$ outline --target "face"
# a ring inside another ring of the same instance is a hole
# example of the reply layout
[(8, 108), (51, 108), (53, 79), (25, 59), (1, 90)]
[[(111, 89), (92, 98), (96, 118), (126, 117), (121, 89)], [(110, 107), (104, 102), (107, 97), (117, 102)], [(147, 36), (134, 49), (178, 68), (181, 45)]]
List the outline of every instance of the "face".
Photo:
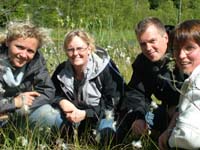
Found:
[(178, 66), (182, 71), (183, 69), (183, 72), (187, 74), (191, 74), (194, 69), (200, 64), (200, 47), (197, 43), (192, 40), (191, 40), (184, 42), (182, 46), (179, 48), (181, 49), (175, 50), (175, 54), (176, 62)]
[(80, 37), (76, 36), (75, 36), (68, 45), (67, 48), (66, 53), (69, 59), (69, 60), (74, 67), (83, 68), (86, 66), (88, 61), (89, 55), (91, 52), (91, 50), (87, 43), (84, 42)]
[(164, 33), (163, 36), (161, 32), (160, 34), (159, 31), (154, 25), (150, 25), (146, 30), (146, 31), (139, 36), (138, 39), (142, 52), (149, 60), (153, 62), (158, 61), (161, 59), (162, 59), (166, 52), (167, 48), (168, 38), (167, 33)]
[(12, 41), (8, 41), (7, 43), (8, 49), (8, 56), (12, 65), (15, 67), (19, 68), (24, 66), (26, 64), (32, 60), (36, 53), (38, 46), (39, 43), (37, 39), (33, 38), (19, 38), (17, 39)]

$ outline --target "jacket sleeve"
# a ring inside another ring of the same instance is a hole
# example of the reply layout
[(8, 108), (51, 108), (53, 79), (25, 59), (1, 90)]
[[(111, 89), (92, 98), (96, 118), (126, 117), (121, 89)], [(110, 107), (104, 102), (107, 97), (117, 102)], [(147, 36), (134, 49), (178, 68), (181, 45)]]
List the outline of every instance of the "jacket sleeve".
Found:
[[(100, 100), (100, 104), (98, 106), (90, 108), (91, 109), (86, 109), (86, 113), (87, 117), (96, 117), (100, 118), (104, 116), (105, 116), (105, 111), (110, 110), (114, 110), (114, 108), (117, 102), (118, 102), (117, 98), (119, 97), (119, 92), (117, 92), (117, 83), (113, 80), (108, 64), (101, 74), (99, 74), (100, 80), (101, 78), (102, 89), (100, 89), (102, 95)], [(96, 80), (98, 80), (97, 78)], [(96, 84), (98, 84), (97, 82)], [(98, 85), (97, 86), (98, 88)]]
[(46, 67), (46, 62), (43, 57), (42, 55), (39, 60), (37, 61), (39, 61), (38, 66), (39, 64), (39, 69), (35, 72), (34, 77), (34, 81), (33, 86), (34, 90), (40, 93), (40, 96), (35, 98), (37, 99), (36, 100), (35, 99), (31, 108), (35, 108), (34, 109), (42, 105), (47, 104), (52, 104), (54, 100), (55, 94), (55, 88), (52, 81), (51, 80), (49, 73)]
[(137, 118), (139, 118), (143, 119), (145, 115), (148, 110), (148, 107), (150, 99), (145, 90), (145, 89), (142, 78), (143, 74), (143, 73), (140, 68), (142, 67), (140, 63), (139, 63), (137, 59), (136, 60), (132, 65), (133, 71), (133, 73), (130, 81), (128, 84), (125, 94), (123, 102), (121, 108), (122, 111), (130, 111), (137, 115)]

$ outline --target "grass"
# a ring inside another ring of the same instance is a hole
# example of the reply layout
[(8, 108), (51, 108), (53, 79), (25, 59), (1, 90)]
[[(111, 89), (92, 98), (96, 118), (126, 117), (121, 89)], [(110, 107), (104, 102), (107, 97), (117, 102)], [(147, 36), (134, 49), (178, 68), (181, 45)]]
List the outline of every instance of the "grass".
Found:
[[(0, 149), (3, 150), (35, 150), (97, 150), (97, 143), (94, 142), (92, 138), (88, 135), (87, 130), (81, 138), (80, 137), (75, 137), (73, 143), (72, 139), (61, 138), (61, 137), (60, 133), (56, 130), (50, 130), (50, 128), (45, 128), (37, 125), (32, 128), (28, 125), (28, 121), (23, 125), (19, 127), (17, 127), (10, 122), (3, 128), (0, 128)], [(127, 141), (123, 142), (125, 143), (121, 145), (116, 145), (112, 147), (108, 147), (105, 149), (110, 150), (135, 150), (131, 144), (132, 140), (132, 136), (129, 136)], [(155, 150), (158, 149), (151, 139), (148, 135), (146, 135), (141, 138), (143, 142), (143, 148), (144, 150), (151, 149)], [(79, 140), (75, 139), (79, 138)]]

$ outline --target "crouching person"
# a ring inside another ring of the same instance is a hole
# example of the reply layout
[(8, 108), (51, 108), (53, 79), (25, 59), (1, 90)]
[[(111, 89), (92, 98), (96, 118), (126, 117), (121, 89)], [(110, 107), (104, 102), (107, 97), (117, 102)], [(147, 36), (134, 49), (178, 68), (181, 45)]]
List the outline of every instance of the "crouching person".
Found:
[(0, 53), (0, 115), (3, 121), (1, 121), (1, 125), (3, 125), (6, 117), (10, 117), (9, 121), (12, 121), (17, 124), (17, 123), (21, 122), (22, 124), (26, 122), (25, 118), (26, 115), (31, 124), (35, 126), (36, 124), (50, 127), (54, 126), (56, 122), (61, 124), (61, 120), (58, 112), (51, 107), (52, 100), (54, 99), (55, 93), (55, 89), (47, 70), (44, 58), (39, 50), (46, 42), (50, 42), (50, 38), (43, 28), (37, 27), (29, 22), (16, 22), (18, 21), (8, 23), (5, 34), (1, 34)]
[[(105, 145), (109, 145), (112, 139), (113, 135), (115, 131), (114, 122), (114, 114), (112, 114), (118, 95), (116, 91), (116, 86), (117, 86), (112, 77), (109, 66), (110, 58), (106, 51), (102, 49), (95, 48), (94, 40), (85, 31), (79, 30), (73, 30), (67, 34), (64, 40), (64, 49), (68, 59), (57, 67), (52, 77), (52, 79), (56, 88), (56, 97), (57, 103), (61, 109), (66, 125), (70, 133), (70, 128), (75, 128), (78, 132), (79, 137), (84, 136), (82, 133), (97, 131), (97, 135), (96, 139), (99, 141), (101, 146)], [(85, 135), (89, 135), (88, 133)]]

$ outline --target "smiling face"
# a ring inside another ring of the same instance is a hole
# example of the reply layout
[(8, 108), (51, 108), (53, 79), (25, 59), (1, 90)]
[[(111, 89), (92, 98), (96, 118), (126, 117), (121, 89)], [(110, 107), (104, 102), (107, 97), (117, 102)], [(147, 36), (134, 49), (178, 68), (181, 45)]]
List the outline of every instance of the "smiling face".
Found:
[(167, 49), (168, 37), (167, 33), (164, 32), (159, 30), (153, 25), (149, 25), (145, 31), (138, 36), (138, 40), (143, 54), (151, 61), (153, 62), (158, 61), (165, 55)]
[(39, 43), (37, 39), (35, 38), (17, 38), (17, 39), (10, 41), (9, 41), (6, 43), (8, 48), (8, 55), (10, 62), (14, 68), (15, 67), (18, 68), (22, 67), (26, 64), (32, 60), (36, 53), (38, 46)]
[(84, 70), (85, 66), (86, 67), (89, 57), (90, 52), (91, 54), (91, 50), (90, 46), (79, 37), (78, 36), (74, 36), (67, 46), (66, 53), (69, 59), (69, 60), (74, 67), (77, 68), (83, 68), (80, 70)]
[(199, 65), (200, 65), (200, 46), (193, 40), (188, 40), (181, 44), (182, 46), (175, 50), (175, 54), (176, 62), (178, 66), (182, 71), (183, 69), (183, 72), (187, 74), (191, 74), (195, 68)]
[(173, 39), (173, 46), (176, 62), (179, 68), (185, 73), (189, 75), (191, 74), (198, 65), (200, 65), (200, 20), (193, 19), (191, 20), (187, 20), (178, 25), (177, 26), (175, 29)]

